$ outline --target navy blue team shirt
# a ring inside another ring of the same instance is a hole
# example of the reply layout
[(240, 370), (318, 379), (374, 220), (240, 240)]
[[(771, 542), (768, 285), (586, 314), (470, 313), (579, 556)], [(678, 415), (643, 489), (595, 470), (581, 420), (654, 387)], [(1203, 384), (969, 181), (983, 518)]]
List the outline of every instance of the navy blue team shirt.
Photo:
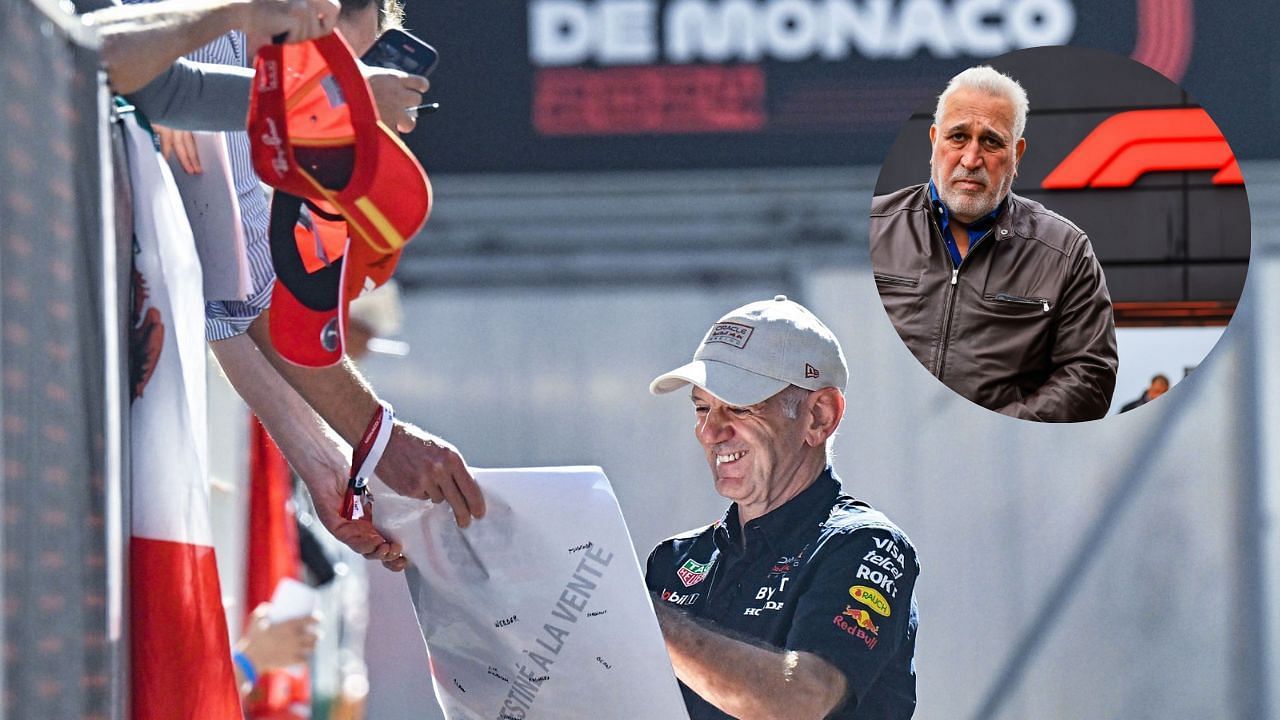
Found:
[[(849, 690), (844, 703), (827, 717), (839, 720), (910, 718), (915, 708), (914, 652), (918, 621), (914, 587), (919, 568), (915, 550), (907, 536), (882, 513), (841, 492), (841, 484), (829, 466), (808, 488), (782, 506), (740, 528), (737, 505), (731, 505), (723, 519), (707, 527), (672, 537), (657, 546), (647, 561), (646, 583), (657, 598), (740, 636), (751, 637), (777, 648), (811, 653), (823, 658), (845, 676)], [(680, 683), (691, 720), (718, 720), (730, 717)]]

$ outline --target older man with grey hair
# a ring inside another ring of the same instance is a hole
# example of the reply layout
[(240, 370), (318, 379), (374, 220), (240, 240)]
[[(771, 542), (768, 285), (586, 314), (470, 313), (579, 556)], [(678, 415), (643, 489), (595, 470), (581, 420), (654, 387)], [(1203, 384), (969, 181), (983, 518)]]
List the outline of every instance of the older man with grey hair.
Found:
[(1028, 143), (1023, 135), (1029, 106), (1026, 93), (1016, 80), (984, 65), (957, 74), (939, 97), (929, 135), (932, 148), (930, 181), (874, 198), (870, 224), (871, 257), (877, 286), (889, 317), (908, 348), (927, 369), (955, 392), (982, 406), (1010, 416), (1039, 421), (1068, 422), (1102, 418), (1110, 406), (1118, 364), (1112, 306), (1105, 279), (1085, 232), (1071, 221), (1010, 191)]
[(738, 307), (712, 325), (690, 362), (659, 377), (650, 386), (655, 395), (689, 387), (697, 435), (719, 494), (733, 502), (721, 520), (662, 542), (649, 557), (646, 576), (666, 644), (692, 720), (739, 718), (885, 720), (910, 718), (915, 706), (914, 648), (918, 622), (914, 590), (919, 569), (914, 548), (904, 533), (881, 513), (845, 493), (829, 462), (826, 448), (843, 415), (847, 369), (840, 345), (829, 329), (807, 309), (783, 296)]

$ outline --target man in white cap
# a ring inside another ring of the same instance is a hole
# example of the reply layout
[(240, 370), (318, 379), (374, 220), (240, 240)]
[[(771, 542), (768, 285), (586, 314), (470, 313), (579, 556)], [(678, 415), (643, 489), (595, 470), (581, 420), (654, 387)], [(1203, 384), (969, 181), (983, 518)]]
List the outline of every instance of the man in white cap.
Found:
[(847, 367), (837, 339), (821, 321), (801, 305), (781, 296), (737, 308), (712, 325), (691, 362), (655, 379), (649, 389), (659, 395), (690, 385), (698, 439), (706, 454), (717, 492), (733, 502), (721, 521), (665, 540), (649, 556), (646, 579), (691, 719), (777, 717), (800, 719), (909, 718), (915, 707), (914, 651), (917, 623), (914, 588), (919, 566), (908, 537), (881, 513), (841, 492), (840, 483), (829, 464), (829, 444), (843, 415)]

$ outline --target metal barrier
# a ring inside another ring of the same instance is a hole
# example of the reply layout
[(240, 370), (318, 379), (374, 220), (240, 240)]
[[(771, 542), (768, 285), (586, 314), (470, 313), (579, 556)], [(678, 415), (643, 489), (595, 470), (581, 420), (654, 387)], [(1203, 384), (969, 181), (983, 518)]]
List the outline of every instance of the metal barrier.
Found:
[(55, 3), (43, 0), (6, 0), (0, 7), (0, 96), (5, 98), (0, 120), (5, 130), (0, 166), (0, 349), (3, 479), (3, 558), (4, 715), (16, 718), (120, 718), (123, 687), (121, 550), (122, 390), (118, 310), (121, 300), (111, 202), (113, 195), (107, 151), (106, 95), (99, 73), (95, 37)]

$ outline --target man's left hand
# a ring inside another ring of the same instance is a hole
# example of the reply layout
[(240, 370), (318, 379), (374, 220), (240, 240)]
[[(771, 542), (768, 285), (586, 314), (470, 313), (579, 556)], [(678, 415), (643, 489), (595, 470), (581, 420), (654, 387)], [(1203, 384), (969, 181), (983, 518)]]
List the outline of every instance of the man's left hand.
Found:
[(316, 516), (324, 527), (337, 539), (367, 559), (378, 560), (389, 570), (401, 572), (408, 564), (403, 554), (401, 545), (384, 537), (372, 524), (373, 510), (372, 504), (368, 506), (364, 517), (358, 520), (347, 520), (340, 513), (347, 483), (344, 478), (340, 483), (319, 481), (307, 483), (314, 504)]

